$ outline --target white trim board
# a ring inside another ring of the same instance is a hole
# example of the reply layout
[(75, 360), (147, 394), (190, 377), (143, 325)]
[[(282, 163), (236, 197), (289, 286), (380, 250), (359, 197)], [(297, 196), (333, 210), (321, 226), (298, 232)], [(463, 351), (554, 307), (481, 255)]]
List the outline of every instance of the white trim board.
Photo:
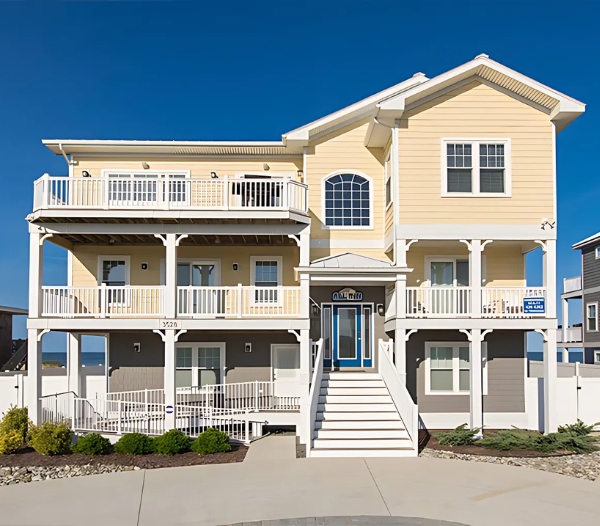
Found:
[(484, 239), (516, 241), (520, 240), (527, 241), (556, 239), (556, 229), (546, 230), (542, 229), (540, 217), (540, 224), (519, 225), (503, 224), (418, 224), (404, 225), (400, 223), (397, 227), (397, 239), (437, 240)]
[[(380, 239), (368, 239), (364, 240), (352, 239), (316, 239), (314, 238), (310, 240), (310, 248), (313, 249), (361, 249), (359, 248), (368, 249), (379, 249), (383, 250), (385, 246), (385, 242)], [(392, 240), (387, 244), (391, 244)]]

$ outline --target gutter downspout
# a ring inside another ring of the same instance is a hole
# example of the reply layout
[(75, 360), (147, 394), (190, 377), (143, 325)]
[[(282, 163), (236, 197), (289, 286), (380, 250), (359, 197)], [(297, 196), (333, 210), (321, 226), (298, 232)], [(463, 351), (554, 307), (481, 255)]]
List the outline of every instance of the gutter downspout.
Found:
[(69, 177), (73, 177), (73, 167), (75, 163), (76, 162), (72, 160), (72, 156), (71, 155), (71, 159), (69, 159), (63, 148), (62, 143), (59, 143), (58, 147), (64, 159), (68, 166), (68, 173)]

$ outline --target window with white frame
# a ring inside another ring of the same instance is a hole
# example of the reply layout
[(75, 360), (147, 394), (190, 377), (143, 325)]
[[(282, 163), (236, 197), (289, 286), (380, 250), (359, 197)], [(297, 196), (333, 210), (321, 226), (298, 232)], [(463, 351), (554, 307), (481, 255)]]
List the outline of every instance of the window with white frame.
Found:
[(598, 302), (588, 303), (586, 307), (587, 331), (593, 332), (598, 331)]
[(124, 287), (129, 285), (129, 263), (130, 261), (128, 256), (99, 256), (99, 275), (98, 279), (99, 285), (104, 285), (108, 287), (106, 300), (109, 304), (126, 303), (126, 294), (124, 289), (115, 287)]
[(463, 195), (468, 196), (510, 196), (510, 141), (505, 139), (501, 140), (453, 140), (449, 139), (443, 141), (442, 156), (443, 161), (442, 186), (442, 194), (449, 196)]
[(251, 283), (256, 288), (253, 301), (263, 303), (277, 303), (279, 299), (277, 287), (282, 285), (282, 257), (251, 257)]
[(371, 226), (371, 186), (368, 178), (354, 173), (339, 173), (330, 176), (324, 180), (324, 204), (325, 226), (335, 228), (358, 228)]
[(600, 364), (600, 350), (595, 350), (594, 353), (594, 364)]
[(392, 197), (391, 178), (392, 173), (391, 166), (391, 157), (389, 152), (385, 162), (384, 169), (385, 193), (385, 201), (386, 209), (393, 201)]
[(595, 248), (595, 257), (596, 259), (600, 259), (600, 246), (599, 246)]
[(113, 172), (106, 171), (104, 175), (108, 181), (108, 198), (111, 203), (124, 205), (129, 201), (137, 204), (163, 202), (185, 202), (187, 198), (187, 188), (185, 179), (189, 176), (186, 173), (126, 172), (125, 171)]
[[(432, 342), (426, 343), (425, 362), (425, 392), (430, 395), (443, 394), (469, 394), (470, 388), (471, 365), (470, 360), (471, 351), (469, 342)], [(482, 342), (482, 368), (483, 394), (487, 395), (487, 343)]]
[(220, 384), (224, 383), (224, 375), (225, 343), (211, 343), (186, 343), (178, 345), (176, 352), (176, 387), (181, 388)]

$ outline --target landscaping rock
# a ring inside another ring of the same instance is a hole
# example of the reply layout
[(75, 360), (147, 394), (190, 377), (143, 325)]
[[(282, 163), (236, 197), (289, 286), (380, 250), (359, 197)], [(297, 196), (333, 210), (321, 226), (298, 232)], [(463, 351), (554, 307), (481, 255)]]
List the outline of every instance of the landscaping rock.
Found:
[(423, 457), (449, 459), (478, 462), (493, 463), (530, 468), (574, 477), (594, 481), (600, 478), (600, 452), (576, 455), (567, 455), (552, 457), (510, 457), (506, 456), (502, 457), (466, 454), (434, 449), (425, 448), (419, 455)]
[(27, 467), (6, 467), (0, 468), (0, 486), (11, 485), (22, 483), (40, 481), (52, 479), (67, 478), (78, 476), (97, 474), (109, 473), (132, 470), (132, 467), (113, 465), (86, 465), (73, 467), (67, 466)]

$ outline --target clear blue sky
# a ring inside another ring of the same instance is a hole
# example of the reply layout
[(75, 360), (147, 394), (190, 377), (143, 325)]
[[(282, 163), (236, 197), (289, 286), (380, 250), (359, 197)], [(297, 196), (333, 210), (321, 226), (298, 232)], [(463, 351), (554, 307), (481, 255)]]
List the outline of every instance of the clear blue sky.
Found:
[[(403, 80), (420, 70), (431, 77), (484, 53), (510, 67), (588, 104), (587, 113), (558, 136), (559, 239), (558, 278), (580, 274), (578, 255), (569, 245), (599, 230), (598, 211), (600, 196), (598, 157), (600, 102), (600, 60), (599, 3), (591, 0), (504, 0), (500, 2), (462, 1), (262, 1), (104, 1), (0, 0), (0, 148), (3, 190), (0, 194), (0, 303), (27, 307), (28, 269), (28, 238), (25, 217), (32, 209), (32, 182), (42, 174), (67, 175), (66, 163), (41, 146), (41, 138), (105, 139), (278, 140), (281, 134)], [(45, 284), (66, 284), (66, 253), (47, 243), (44, 280)], [(24, 323), (19, 323), (16, 330), (24, 337)], [(531, 272), (530, 277), (538, 283), (539, 272)], [(540, 267), (539, 257), (533, 257), (532, 266)]]

